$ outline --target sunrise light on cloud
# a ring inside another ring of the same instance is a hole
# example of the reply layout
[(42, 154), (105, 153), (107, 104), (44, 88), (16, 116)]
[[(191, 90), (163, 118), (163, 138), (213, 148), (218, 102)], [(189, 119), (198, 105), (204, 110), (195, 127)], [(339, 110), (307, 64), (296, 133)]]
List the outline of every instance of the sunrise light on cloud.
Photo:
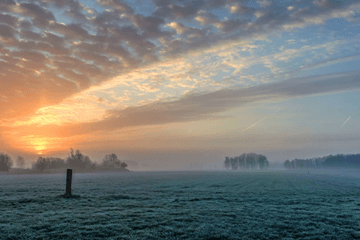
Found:
[(13, 156), (24, 155), (31, 159), (43, 155), (65, 156), (70, 148), (81, 149), (95, 161), (102, 159), (104, 152), (114, 152), (126, 159), (150, 165), (155, 169), (187, 169), (191, 158), (200, 165), (215, 161), (227, 155), (253, 151), (266, 154), (273, 163), (295, 156), (303, 157), (359, 151), (358, 136), (359, 132), (360, 46), (360, 1), (347, 1), (318, 0), (308, 1), (263, 1), (241, 0), (148, 1), (110, 0), (62, 0), (58, 1), (40, 0), (5, 0), (0, 5), (0, 150)]

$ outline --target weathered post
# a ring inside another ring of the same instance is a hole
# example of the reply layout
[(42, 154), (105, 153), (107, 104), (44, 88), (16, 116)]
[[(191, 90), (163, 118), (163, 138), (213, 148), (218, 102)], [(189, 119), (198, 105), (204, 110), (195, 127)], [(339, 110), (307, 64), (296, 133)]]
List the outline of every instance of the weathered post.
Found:
[(70, 197), (72, 196), (71, 192), (71, 188), (72, 174), (72, 169), (67, 169), (66, 185), (66, 191), (64, 195), (61, 196), (66, 197)]

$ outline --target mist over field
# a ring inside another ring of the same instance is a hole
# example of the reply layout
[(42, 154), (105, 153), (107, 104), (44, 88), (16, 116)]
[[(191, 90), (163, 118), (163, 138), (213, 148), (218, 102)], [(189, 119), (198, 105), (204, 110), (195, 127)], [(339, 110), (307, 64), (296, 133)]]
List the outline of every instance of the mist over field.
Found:
[(7, 239), (138, 239), (360, 239), (360, 173), (353, 171), (352, 176), (344, 171), (336, 173), (332, 171), (319, 173), (299, 171), (280, 171), (269, 170), (260, 172), (233, 171), (221, 172), (138, 172), (114, 173), (73, 173), (73, 193), (78, 197), (66, 199), (59, 196), (65, 191), (65, 174), (19, 175), (0, 175), (0, 239)]

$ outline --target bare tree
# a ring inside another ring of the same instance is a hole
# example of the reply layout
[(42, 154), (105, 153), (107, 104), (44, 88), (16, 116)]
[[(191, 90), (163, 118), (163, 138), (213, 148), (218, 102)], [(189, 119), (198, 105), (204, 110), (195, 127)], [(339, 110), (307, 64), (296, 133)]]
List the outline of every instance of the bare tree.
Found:
[(70, 166), (68, 167), (77, 168), (91, 168), (92, 164), (92, 162), (88, 156), (84, 156), (78, 149), (74, 154), (74, 151), (71, 147), (71, 152), (69, 157), (67, 158), (66, 163)]
[(103, 161), (102, 165), (105, 167), (119, 167), (121, 166), (121, 162), (118, 158), (116, 154), (112, 153), (114, 154), (106, 155), (105, 158), (104, 157)]
[(41, 157), (39, 157), (37, 161), (35, 161), (37, 162), (33, 164), (33, 169), (38, 171), (43, 172), (44, 169), (48, 167), (50, 162), (45, 158)]
[(13, 163), (10, 156), (1, 153), (0, 156), (0, 171), (4, 171), (8, 172), (12, 166), (13, 164)]
[(124, 162), (122, 162), (121, 165), (122, 168), (126, 168), (127, 166), (128, 165)]
[(267, 159), (265, 155), (252, 153), (247, 154), (245, 153), (241, 155), (233, 158), (226, 157), (224, 163), (224, 164), (226, 168), (230, 168), (234, 170), (239, 169), (259, 169), (268, 168), (269, 164), (268, 160)]
[(225, 160), (224, 164), (226, 169), (230, 168), (230, 161), (229, 157), (226, 157)]
[(18, 157), (16, 161), (16, 163), (17, 167), (22, 168), (24, 168), (25, 164), (25, 161), (23, 157), (19, 156)]
[(260, 169), (267, 168), (268, 168), (268, 161), (266, 157), (266, 156), (260, 154), (259, 156), (258, 154), (258, 161), (259, 167)]

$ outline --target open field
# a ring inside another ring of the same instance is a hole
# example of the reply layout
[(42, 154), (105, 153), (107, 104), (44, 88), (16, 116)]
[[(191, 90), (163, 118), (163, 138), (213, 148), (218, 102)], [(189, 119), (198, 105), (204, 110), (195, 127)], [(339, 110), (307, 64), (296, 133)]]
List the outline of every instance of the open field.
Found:
[(0, 175), (0, 239), (72, 239), (76, 238), (93, 239), (107, 238), (112, 239), (292, 239), (360, 239), (360, 178), (351, 177), (346, 174), (323, 174), (278, 171), (280, 172), (145, 172), (111, 173), (78, 173), (73, 175), (73, 193), (79, 195), (78, 199), (64, 199), (58, 196), (65, 191), (65, 174), (19, 175)]

